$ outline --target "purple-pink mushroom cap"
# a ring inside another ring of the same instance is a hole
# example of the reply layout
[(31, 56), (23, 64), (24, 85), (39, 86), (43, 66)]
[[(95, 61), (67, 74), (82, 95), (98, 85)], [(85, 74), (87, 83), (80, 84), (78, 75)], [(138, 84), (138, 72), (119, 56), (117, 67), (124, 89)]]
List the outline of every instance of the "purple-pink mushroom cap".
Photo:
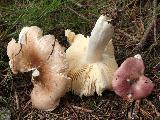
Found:
[(140, 55), (138, 54), (139, 55), (135, 55), (135, 57), (131, 57), (126, 59), (116, 71), (114, 74), (112, 84), (113, 89), (117, 95), (118, 95), (125, 99), (134, 100), (138, 100), (142, 98), (147, 97), (152, 91), (154, 87), (154, 85), (150, 79), (145, 76), (144, 75), (144, 69), (145, 69), (143, 61)]

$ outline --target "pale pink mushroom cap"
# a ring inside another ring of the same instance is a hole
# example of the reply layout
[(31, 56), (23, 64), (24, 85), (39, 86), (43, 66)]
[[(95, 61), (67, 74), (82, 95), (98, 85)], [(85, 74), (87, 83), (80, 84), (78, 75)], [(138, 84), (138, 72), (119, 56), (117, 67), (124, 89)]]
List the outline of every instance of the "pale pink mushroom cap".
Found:
[(33, 27), (27, 27), (23, 28), (19, 36), (20, 36), (18, 43), (13, 39), (8, 43), (7, 50), (7, 54), (10, 60), (9, 64), (13, 73), (15, 74), (19, 72), (25, 72), (32, 71), (32, 80), (34, 87), (31, 93), (31, 101), (33, 106), (39, 109), (46, 110), (52, 110), (56, 108), (59, 103), (61, 97), (65, 94), (66, 90), (66, 86), (68, 81), (67, 72), (66, 72), (68, 65), (65, 57), (64, 50), (58, 43), (53, 35), (48, 35), (42, 36), (42, 30), (35, 26), (31, 26)]

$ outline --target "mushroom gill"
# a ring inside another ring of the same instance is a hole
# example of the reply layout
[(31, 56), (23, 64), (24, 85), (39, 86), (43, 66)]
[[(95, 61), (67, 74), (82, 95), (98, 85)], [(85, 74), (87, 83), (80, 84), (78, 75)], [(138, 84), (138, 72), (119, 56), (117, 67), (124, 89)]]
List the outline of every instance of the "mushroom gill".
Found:
[(95, 92), (99, 95), (102, 95), (102, 92), (106, 89), (112, 90), (112, 77), (117, 68), (117, 64), (115, 60), (114, 52), (114, 48), (112, 44), (112, 40), (113, 30), (114, 32), (113, 26), (108, 22), (111, 20), (107, 20), (106, 16), (101, 15), (97, 21), (94, 28), (93, 29), (90, 37), (85, 37), (81, 34), (75, 35), (75, 33), (68, 30), (65, 31), (65, 34), (68, 40), (71, 44), (71, 45), (66, 51), (66, 57), (69, 64), (68, 76), (72, 79), (71, 80), (69, 84), (71, 90), (76, 94), (80, 96), (84, 95), (86, 96), (90, 96), (94, 94)]

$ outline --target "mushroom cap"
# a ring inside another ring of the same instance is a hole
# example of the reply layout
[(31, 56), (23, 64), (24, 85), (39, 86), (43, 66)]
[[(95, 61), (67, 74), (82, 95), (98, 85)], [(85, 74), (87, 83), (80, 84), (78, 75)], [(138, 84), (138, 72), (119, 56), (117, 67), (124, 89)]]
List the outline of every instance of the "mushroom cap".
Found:
[(133, 84), (131, 90), (132, 92), (133, 90), (133, 97), (131, 97), (135, 100), (143, 98), (149, 95), (149, 93), (150, 95), (154, 87), (154, 85), (150, 79), (145, 76), (141, 75), (143, 76), (140, 76), (139, 81), (138, 79), (137, 83)]
[(135, 100), (143, 98), (149, 95), (153, 89), (154, 86), (151, 80), (148, 78), (144, 76), (144, 65), (143, 61), (140, 57), (136, 55), (135, 57), (131, 57), (126, 59), (116, 71), (114, 74), (112, 84), (113, 89), (117, 95), (118, 95), (126, 99), (133, 99)]
[[(18, 73), (18, 71), (21, 72), (26, 72), (31, 71), (33, 67), (37, 67), (39, 63), (40, 62), (39, 57), (43, 58), (43, 56), (39, 56), (38, 51), (40, 54), (38, 47), (36, 45), (41, 41), (37, 41), (42, 37), (42, 30), (39, 28), (35, 26), (33, 26), (28, 29), (28, 32), (26, 32), (26, 26), (23, 30), (22, 28), (21, 34), (25, 30), (25, 35), (22, 36), (28, 36), (27, 37), (27, 39), (23, 40), (20, 38), (17, 44), (16, 42), (17, 41), (13, 39), (8, 43), (7, 50), (7, 54), (10, 60), (10, 66), (12, 70), (13, 73)], [(54, 36), (53, 37), (52, 35), (53, 39), (55, 39)], [(24, 38), (26, 37), (22, 37)], [(27, 35), (26, 34), (27, 33)]]
[(32, 76), (32, 80), (34, 87), (31, 94), (31, 99), (33, 106), (34, 106), (39, 109), (46, 110), (50, 110), (55, 108), (59, 103), (61, 97), (65, 94), (66, 90), (66, 86), (69, 78), (67, 76), (67, 72), (68, 64), (65, 57), (64, 50), (58, 43), (53, 35), (48, 35), (42, 36), (42, 30), (35, 26), (34, 26), (26, 28), (22, 29), (21, 34), (22, 37), (20, 38), (18, 43), (13, 39), (8, 43), (7, 50), (7, 54), (10, 60), (10, 66), (12, 70), (13, 73), (33, 71)]
[[(74, 36), (74, 39), (72, 44), (66, 51), (66, 57), (69, 64), (68, 77), (72, 78), (69, 84), (70, 89), (76, 94), (80, 96), (84, 95), (85, 96), (89, 96), (94, 95), (95, 91), (98, 95), (102, 95), (102, 93), (105, 89), (112, 90), (112, 84), (113, 74), (116, 70), (117, 69), (117, 65), (114, 54), (114, 48), (112, 42), (112, 40), (110, 40), (105, 49), (103, 53), (103, 57), (102, 61), (97, 62), (89, 64), (86, 64), (85, 59), (86, 52), (88, 45), (89, 41), (89, 37), (85, 37), (85, 36), (81, 34), (78, 34)], [(69, 39), (71, 38), (67, 36), (68, 40)]]
[(24, 72), (28, 72), (28, 70), (29, 68), (25, 66), (29, 66), (28, 65), (27, 59), (24, 59), (24, 58), (21, 52), (20, 53), (21, 47), (21, 45), (16, 43), (15, 39), (13, 39), (8, 43), (7, 50), (7, 54), (10, 60), (9, 63), (11, 69), (14, 74), (16, 74), (19, 72), (17, 71)]

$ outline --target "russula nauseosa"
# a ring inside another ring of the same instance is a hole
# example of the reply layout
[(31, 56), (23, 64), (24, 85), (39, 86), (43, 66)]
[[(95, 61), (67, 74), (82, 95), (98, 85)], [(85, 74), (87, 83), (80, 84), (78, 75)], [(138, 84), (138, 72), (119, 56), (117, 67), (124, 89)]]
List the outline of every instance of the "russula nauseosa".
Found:
[(145, 69), (143, 61), (141, 57), (142, 56), (138, 54), (133, 57), (127, 58), (116, 71), (114, 74), (112, 83), (113, 89), (117, 95), (121, 96), (122, 97), (125, 99), (132, 100), (137, 100), (145, 97), (149, 95), (152, 91), (154, 87), (154, 85), (151, 80), (144, 75), (144, 69)]
[(84, 95), (86, 96), (90, 96), (94, 94), (95, 92), (99, 95), (101, 95), (104, 90), (107, 89), (111, 90), (112, 88), (112, 80), (113, 74), (117, 68), (117, 64), (115, 60), (114, 52), (114, 48), (112, 44), (112, 40), (111, 40), (114, 30), (113, 26), (108, 22), (111, 20), (107, 20), (106, 16), (101, 15), (97, 21), (94, 28), (93, 29), (90, 37), (84, 37), (84, 35), (80, 34), (74, 35), (76, 34), (70, 31), (71, 30), (66, 30), (65, 33), (66, 36), (71, 45), (66, 51), (66, 56), (68, 63), (69, 61), (69, 66), (68, 75), (71, 79), (70, 85), (70, 89), (76, 94), (80, 96)]
[(68, 80), (67, 73), (66, 69), (68, 68), (68, 64), (67, 64), (64, 52), (64, 50), (60, 45), (53, 35), (48, 35), (42, 36), (42, 30), (39, 28), (35, 26), (30, 26), (32, 27), (24, 27), (21, 31), (19, 35), (19, 39), (18, 43), (13, 39), (8, 43), (7, 50), (7, 54), (10, 60), (9, 63), (13, 73), (15, 74), (19, 72), (25, 72), (32, 71), (32, 80), (34, 87), (31, 93), (31, 101), (33, 106), (39, 109), (46, 110), (53, 110), (59, 104), (60, 98), (64, 95), (66, 91), (66, 87)]

